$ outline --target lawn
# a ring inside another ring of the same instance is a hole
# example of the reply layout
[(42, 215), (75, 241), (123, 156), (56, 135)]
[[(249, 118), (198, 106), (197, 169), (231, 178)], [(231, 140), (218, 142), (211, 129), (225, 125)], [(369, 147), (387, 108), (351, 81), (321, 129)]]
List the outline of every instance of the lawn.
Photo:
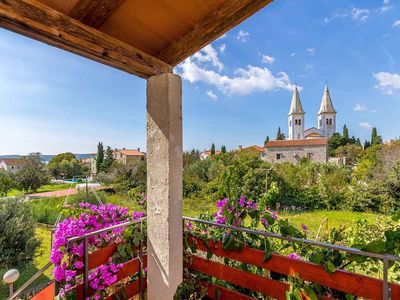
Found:
[[(71, 188), (75, 187), (78, 184), (76, 183), (73, 183), (69, 184), (50, 184), (44, 185), (37, 190), (36, 193), (47, 192), (70, 189), (68, 188), (73, 187)], [(25, 193), (21, 191), (16, 189), (14, 189), (7, 193), (8, 198), (9, 197), (14, 196), (23, 196), (24, 194)]]
[[(38, 239), (41, 243), (36, 251), (36, 255), (33, 262), (25, 266), (17, 267), (20, 272), (20, 276), (15, 285), (15, 289), (27, 281), (31, 276), (35, 274), (37, 270), (41, 269), (49, 260), (50, 244), (51, 242), (50, 229), (43, 227), (38, 227), (36, 230), (36, 235)], [(52, 276), (51, 274), (52, 270), (48, 269), (45, 273), (36, 280), (31, 286), (33, 286), (46, 283), (50, 280)], [(8, 287), (2, 284), (0, 286), (0, 299), (5, 299), (8, 295)], [(0, 269), (0, 277), (2, 278), (4, 273), (8, 270), (4, 269)]]

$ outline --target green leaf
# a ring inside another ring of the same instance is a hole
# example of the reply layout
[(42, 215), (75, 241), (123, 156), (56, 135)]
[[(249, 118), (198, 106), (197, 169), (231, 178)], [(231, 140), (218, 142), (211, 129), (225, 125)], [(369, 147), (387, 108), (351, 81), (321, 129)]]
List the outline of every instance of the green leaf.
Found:
[(384, 252), (385, 248), (385, 242), (382, 240), (376, 240), (367, 244), (360, 249), (363, 251), (376, 253), (380, 253)]
[(329, 273), (331, 273), (335, 272), (337, 268), (336, 267), (331, 261), (326, 261), (328, 262), (325, 262), (324, 266), (325, 270)]

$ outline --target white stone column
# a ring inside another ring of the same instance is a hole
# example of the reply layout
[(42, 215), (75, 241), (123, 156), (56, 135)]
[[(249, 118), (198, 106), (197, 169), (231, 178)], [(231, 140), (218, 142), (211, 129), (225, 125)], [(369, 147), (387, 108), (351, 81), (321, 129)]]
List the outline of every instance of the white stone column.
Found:
[(180, 76), (170, 73), (164, 73), (159, 75), (151, 77), (147, 80), (147, 207), (148, 237), (147, 241), (148, 253), (148, 300), (172, 299), (176, 289), (182, 280), (183, 268), (182, 202), (182, 85)]

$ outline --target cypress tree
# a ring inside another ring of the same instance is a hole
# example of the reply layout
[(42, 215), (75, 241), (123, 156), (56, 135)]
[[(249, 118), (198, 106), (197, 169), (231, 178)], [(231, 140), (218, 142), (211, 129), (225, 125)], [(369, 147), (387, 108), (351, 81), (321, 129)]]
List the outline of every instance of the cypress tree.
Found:
[(343, 126), (343, 137), (347, 143), (348, 141), (349, 143), (349, 132), (347, 127), (346, 124)]
[(103, 170), (106, 171), (110, 168), (115, 159), (114, 160), (113, 151), (109, 145), (106, 149), (105, 154), (105, 156), (103, 164)]
[(379, 135), (378, 135), (376, 127), (373, 127), (371, 137), (371, 145), (377, 145), (382, 144), (382, 137)]
[(103, 143), (101, 142), (99, 142), (97, 148), (96, 165), (96, 172), (98, 173), (102, 171), (103, 171), (104, 155), (104, 150)]
[(221, 147), (221, 153), (226, 153), (227, 151), (226, 152), (226, 147), (227, 146), (223, 145)]
[(264, 146), (268, 143), (270, 139), (269, 136), (267, 136), (264, 142)]
[(278, 127), (278, 130), (276, 140), (284, 140), (285, 138), (285, 136), (283, 132), (282, 133), (280, 127)]
[(215, 145), (216, 144), (212, 143), (211, 150), (211, 155), (215, 155), (216, 150)]

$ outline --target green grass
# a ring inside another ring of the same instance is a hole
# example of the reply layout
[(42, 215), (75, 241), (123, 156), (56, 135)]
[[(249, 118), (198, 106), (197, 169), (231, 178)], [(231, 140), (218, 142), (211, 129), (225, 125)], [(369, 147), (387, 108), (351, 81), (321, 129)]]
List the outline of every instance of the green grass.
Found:
[[(36, 236), (41, 243), (39, 247), (37, 248), (35, 257), (32, 263), (24, 266), (16, 267), (20, 272), (20, 276), (16, 283), (14, 287), (15, 289), (24, 283), (33, 275), (46, 264), (49, 260), (50, 246), (51, 240), (50, 229), (43, 227), (38, 227), (36, 230)], [(50, 268), (33, 283), (31, 287), (48, 282), (52, 277), (52, 269)], [(5, 299), (8, 295), (8, 287), (0, 283), (0, 299)], [(2, 278), (7, 269), (0, 269), (0, 277)]]
[(344, 226), (348, 227), (349, 226), (354, 225), (357, 220), (362, 219), (366, 219), (369, 223), (374, 223), (380, 218), (385, 217), (384, 215), (376, 213), (369, 213), (346, 211), (329, 211), (319, 210), (321, 211), (300, 212), (296, 212), (282, 213), (281, 216), (289, 219), (290, 223), (296, 226), (301, 226), (302, 223), (308, 226), (310, 231), (316, 233), (320, 225), (326, 217), (327, 219), (322, 228), (322, 229)]
[[(36, 192), (37, 193), (47, 192), (63, 190), (69, 189), (70, 187), (74, 188), (78, 183), (64, 184), (55, 184), (51, 183), (53, 184), (49, 184), (41, 186)], [(8, 198), (9, 197), (14, 196), (23, 196), (25, 193), (19, 190), (15, 189), (14, 189), (7, 193)]]

